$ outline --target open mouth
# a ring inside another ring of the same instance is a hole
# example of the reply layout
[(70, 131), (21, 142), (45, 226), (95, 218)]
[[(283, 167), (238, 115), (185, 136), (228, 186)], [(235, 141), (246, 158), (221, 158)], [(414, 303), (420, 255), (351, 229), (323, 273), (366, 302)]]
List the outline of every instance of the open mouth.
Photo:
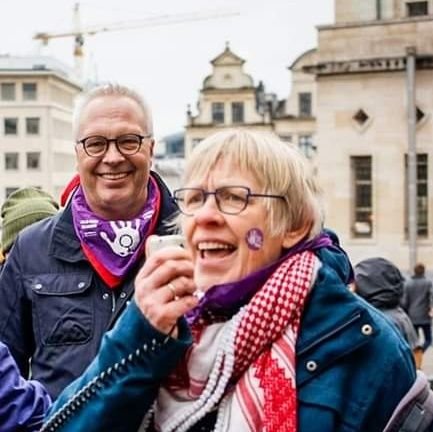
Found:
[(200, 253), (200, 257), (204, 259), (209, 258), (223, 258), (230, 255), (236, 250), (235, 246), (227, 243), (213, 242), (201, 242), (197, 244), (197, 249)]

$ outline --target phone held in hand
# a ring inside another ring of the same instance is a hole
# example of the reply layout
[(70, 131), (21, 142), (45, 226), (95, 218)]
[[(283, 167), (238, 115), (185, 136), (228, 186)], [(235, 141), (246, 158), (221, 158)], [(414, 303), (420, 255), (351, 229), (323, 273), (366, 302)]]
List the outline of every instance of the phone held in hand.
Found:
[(147, 251), (146, 255), (149, 257), (157, 251), (166, 247), (175, 247), (175, 246), (185, 248), (185, 240), (184, 236), (177, 234), (172, 235), (158, 236), (154, 235), (149, 238), (146, 247), (147, 247)]

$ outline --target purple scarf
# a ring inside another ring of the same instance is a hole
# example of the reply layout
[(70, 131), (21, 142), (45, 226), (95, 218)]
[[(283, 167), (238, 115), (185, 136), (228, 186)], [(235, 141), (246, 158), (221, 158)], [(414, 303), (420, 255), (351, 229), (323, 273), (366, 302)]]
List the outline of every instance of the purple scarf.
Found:
[(144, 207), (138, 216), (131, 220), (122, 220), (110, 221), (100, 218), (92, 212), (87, 203), (81, 186), (79, 186), (72, 198), (72, 214), (75, 231), (81, 243), (83, 251), (94, 268), (111, 289), (117, 286), (141, 257), (145, 240), (152, 233), (159, 211), (159, 204), (160, 198), (159, 189), (151, 176), (148, 185), (148, 198)]

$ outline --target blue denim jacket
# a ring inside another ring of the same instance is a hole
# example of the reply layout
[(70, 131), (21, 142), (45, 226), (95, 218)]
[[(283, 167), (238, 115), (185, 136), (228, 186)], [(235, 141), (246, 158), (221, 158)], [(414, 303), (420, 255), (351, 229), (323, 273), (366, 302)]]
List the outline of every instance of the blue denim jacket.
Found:
[[(323, 249), (317, 254), (322, 264), (302, 317), (300, 333), (297, 343), (297, 379), (299, 432), (381, 432), (399, 401), (410, 388), (416, 377), (411, 351), (394, 326), (378, 311), (350, 292), (344, 284), (351, 266), (343, 254), (333, 249)], [(169, 373), (184, 351), (176, 344), (188, 343), (186, 338), (163, 345), (161, 350), (130, 365), (119, 373), (117, 378), (104, 380), (91, 388), (91, 382), (101, 371), (120, 361), (118, 354), (119, 348), (113, 343), (112, 352), (106, 357), (95, 362), (83, 377), (65, 390), (48, 415), (47, 431), (98, 431), (135, 432), (139, 423), (149, 408), (157, 390), (160, 380)], [(139, 322), (136, 307), (132, 306), (120, 324), (127, 326), (122, 343), (124, 350), (131, 343), (141, 344), (144, 338), (149, 345), (149, 338), (155, 337), (155, 330), (148, 325), (138, 333), (134, 329)], [(83, 396), (73, 408), (65, 402), (77, 392), (82, 392)], [(62, 414), (67, 421), (61, 422)], [(109, 343), (109, 336), (103, 343)], [(117, 427), (108, 427), (112, 423)]]

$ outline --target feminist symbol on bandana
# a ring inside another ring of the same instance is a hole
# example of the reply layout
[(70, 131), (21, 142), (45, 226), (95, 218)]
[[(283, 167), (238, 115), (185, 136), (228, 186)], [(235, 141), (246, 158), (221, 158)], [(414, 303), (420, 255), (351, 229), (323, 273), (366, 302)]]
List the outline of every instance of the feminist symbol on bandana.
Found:
[(110, 224), (115, 236), (113, 240), (110, 239), (105, 231), (100, 231), (100, 236), (110, 247), (114, 253), (122, 257), (130, 255), (134, 253), (140, 243), (140, 232), (139, 234), (140, 219), (135, 219), (135, 227), (132, 226), (133, 222), (131, 221), (111, 221)]
[(249, 230), (248, 231), (245, 238), (247, 244), (250, 249), (255, 250), (260, 250), (263, 245), (264, 238), (263, 233), (260, 229), (256, 228), (253, 228)]

